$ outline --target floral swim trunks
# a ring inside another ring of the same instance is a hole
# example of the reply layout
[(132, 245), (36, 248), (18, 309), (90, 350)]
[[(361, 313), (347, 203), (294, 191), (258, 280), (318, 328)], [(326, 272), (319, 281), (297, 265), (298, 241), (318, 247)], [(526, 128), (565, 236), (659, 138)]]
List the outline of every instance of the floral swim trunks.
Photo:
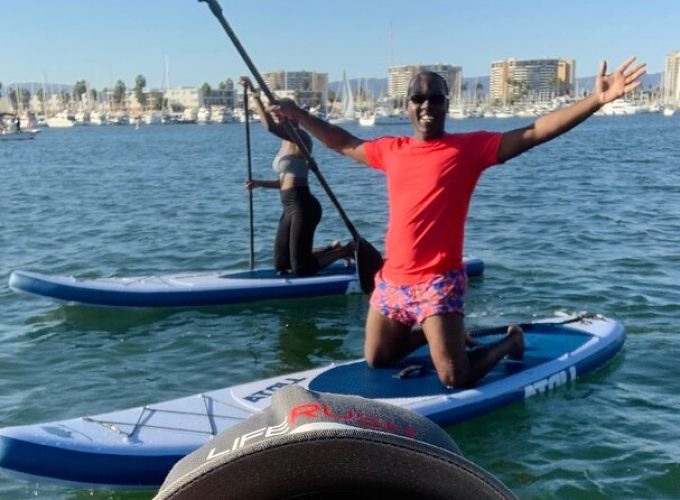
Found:
[(406, 325), (412, 325), (417, 322), (421, 323), (429, 316), (444, 314), (453, 312), (463, 314), (464, 306), (464, 296), (467, 289), (467, 279), (466, 268), (450, 271), (433, 277), (424, 282), (411, 285), (395, 285), (383, 279), (381, 271), (375, 277), (375, 288), (370, 299), (370, 305), (376, 309), (384, 316), (397, 321)]

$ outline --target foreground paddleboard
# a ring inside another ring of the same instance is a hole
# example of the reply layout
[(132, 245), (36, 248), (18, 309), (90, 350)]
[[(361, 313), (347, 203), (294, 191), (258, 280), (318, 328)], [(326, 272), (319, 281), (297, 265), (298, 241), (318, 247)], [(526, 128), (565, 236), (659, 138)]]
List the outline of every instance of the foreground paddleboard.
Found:
[[(53, 422), (0, 429), (0, 467), (20, 473), (66, 481), (103, 485), (153, 487), (160, 485), (175, 462), (202, 445), (217, 434), (269, 406), (272, 395), (280, 388), (294, 384), (316, 391), (355, 395), (376, 399), (415, 411), (441, 425), (452, 424), (513, 402), (551, 391), (602, 365), (621, 349), (625, 338), (623, 326), (618, 322), (598, 316), (545, 321), (525, 325), (526, 352), (523, 361), (504, 360), (471, 390), (447, 389), (438, 381), (425, 346), (394, 368), (373, 370), (363, 361), (338, 364), (235, 386), (161, 403), (98, 415)], [(505, 331), (505, 327), (475, 334), (482, 343), (499, 339)], [(394, 377), (415, 364), (423, 368), (410, 376)]]
[[(346, 267), (341, 264), (335, 264), (310, 277), (280, 276), (272, 269), (207, 273), (189, 273), (152, 276), (86, 279), (67, 276), (50, 275), (18, 270), (11, 273), (8, 285), (14, 290), (51, 298), (66, 302), (95, 306), (132, 307), (148, 308), (157, 307), (183, 307), (221, 305), (271, 299), (310, 297), (326, 295), (362, 293), (355, 266)], [(465, 258), (468, 277), (483, 275), (484, 265), (481, 259)]]

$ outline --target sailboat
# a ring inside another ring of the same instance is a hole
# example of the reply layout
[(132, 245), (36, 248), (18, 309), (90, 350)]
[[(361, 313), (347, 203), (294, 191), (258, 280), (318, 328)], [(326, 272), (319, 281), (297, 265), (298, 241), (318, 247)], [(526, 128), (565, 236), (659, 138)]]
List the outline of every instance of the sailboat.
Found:
[(354, 104), (354, 100), (351, 88), (347, 80), (345, 72), (343, 70), (343, 81), (339, 93), (341, 100), (341, 110), (339, 114), (335, 116), (335, 100), (333, 104), (331, 114), (328, 121), (333, 124), (338, 124), (353, 123), (356, 121), (356, 117)]
[[(665, 97), (665, 105), (662, 110), (663, 116), (669, 117), (674, 115), (680, 108), (680, 67), (678, 67), (675, 79), (675, 95), (672, 100), (670, 93), (672, 90), (667, 87), (664, 91)], [(670, 83), (666, 78), (665, 85), (667, 85)]]

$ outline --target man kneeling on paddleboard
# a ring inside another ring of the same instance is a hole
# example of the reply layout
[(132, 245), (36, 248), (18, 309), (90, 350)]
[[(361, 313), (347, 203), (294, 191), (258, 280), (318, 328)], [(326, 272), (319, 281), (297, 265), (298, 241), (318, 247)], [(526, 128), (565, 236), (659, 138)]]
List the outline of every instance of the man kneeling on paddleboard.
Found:
[[(490, 166), (503, 163), (538, 145), (563, 134), (589, 117), (606, 104), (637, 88), (645, 71), (644, 63), (631, 68), (635, 58), (630, 58), (610, 74), (606, 74), (606, 63), (602, 62), (593, 93), (573, 104), (540, 117), (532, 125), (502, 133), (481, 131), (455, 134), (445, 133), (445, 120), (448, 109), (448, 84), (438, 73), (420, 72), (411, 81), (408, 88), (408, 112), (413, 128), (413, 137), (382, 137), (367, 141), (311, 115), (288, 101), (269, 108), (272, 112), (297, 121), (330, 149), (384, 172), (387, 177), (389, 201), (389, 216), (384, 267), (376, 276), (367, 319), (364, 351), (367, 362), (374, 367), (388, 366), (402, 359), (417, 348), (427, 343), (438, 376), (442, 383), (451, 387), (471, 386), (488, 372), (505, 356), (521, 358), (524, 352), (523, 332), (519, 327), (509, 327), (507, 336), (497, 342), (467, 350), (476, 343), (464, 330), (463, 309), (467, 280), (463, 258), (464, 226), (472, 193), (483, 171)], [(412, 328), (418, 322), (423, 329)]]

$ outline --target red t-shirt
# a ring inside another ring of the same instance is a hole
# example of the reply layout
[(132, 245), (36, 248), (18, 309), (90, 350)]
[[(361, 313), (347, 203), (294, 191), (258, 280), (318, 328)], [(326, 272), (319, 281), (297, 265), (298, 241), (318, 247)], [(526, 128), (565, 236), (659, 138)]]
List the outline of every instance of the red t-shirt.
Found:
[(496, 163), (501, 133), (482, 132), (447, 134), (438, 140), (421, 141), (408, 137), (384, 137), (362, 143), (367, 163), (374, 168), (384, 171), (387, 177), (389, 219), (385, 245), (386, 249), (383, 277), (393, 283), (407, 285), (422, 282), (435, 275), (463, 267), (464, 226), (472, 193), (483, 170)]

